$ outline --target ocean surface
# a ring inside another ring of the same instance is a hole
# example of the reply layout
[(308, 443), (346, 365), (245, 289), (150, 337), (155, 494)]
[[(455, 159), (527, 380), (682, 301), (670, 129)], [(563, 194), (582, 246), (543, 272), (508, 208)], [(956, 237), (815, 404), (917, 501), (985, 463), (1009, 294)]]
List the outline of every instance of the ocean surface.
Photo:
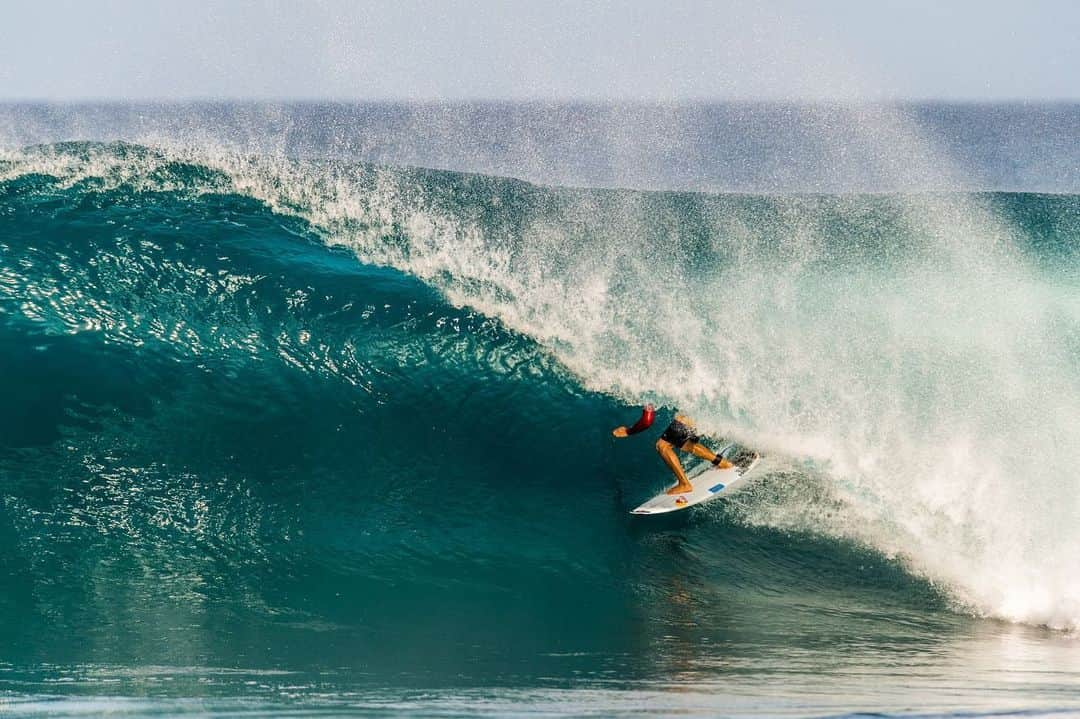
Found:
[[(7, 105), (0, 111), (0, 712), (11, 716), (849, 716), (1068, 716), (1080, 706), (1080, 106), (697, 106)], [(733, 440), (763, 453), (754, 483), (731, 498), (661, 519), (627, 514), (671, 481), (652, 444), (676, 409), (694, 417), (710, 444)], [(634, 422), (644, 401), (659, 406), (657, 426), (645, 435), (615, 442), (611, 428)]]

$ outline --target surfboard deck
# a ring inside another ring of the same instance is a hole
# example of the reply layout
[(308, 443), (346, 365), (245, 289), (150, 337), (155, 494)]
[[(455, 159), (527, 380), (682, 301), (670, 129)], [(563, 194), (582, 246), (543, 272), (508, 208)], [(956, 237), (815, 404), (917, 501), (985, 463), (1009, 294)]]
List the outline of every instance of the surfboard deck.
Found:
[(745, 476), (759, 463), (760, 455), (735, 444), (729, 444), (718, 453), (735, 464), (731, 468), (720, 470), (705, 462), (687, 472), (687, 477), (694, 488), (693, 491), (677, 495), (659, 494), (631, 511), (632, 514), (647, 515), (668, 513), (685, 509), (731, 493), (740, 487), (745, 481)]

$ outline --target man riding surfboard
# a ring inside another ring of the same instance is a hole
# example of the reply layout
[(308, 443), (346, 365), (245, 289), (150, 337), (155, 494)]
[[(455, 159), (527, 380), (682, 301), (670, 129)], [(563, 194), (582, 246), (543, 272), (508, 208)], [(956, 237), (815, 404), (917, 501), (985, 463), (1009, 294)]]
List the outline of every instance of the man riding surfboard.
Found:
[[(687, 477), (674, 448), (709, 461), (718, 469), (726, 469), (732, 467), (732, 463), (716, 454), (700, 443), (700, 438), (693, 428), (693, 420), (678, 413), (654, 445), (661, 457), (674, 474), (678, 483), (667, 491), (667, 494), (676, 495), (690, 492), (694, 489)], [(621, 426), (614, 429), (612, 433), (618, 439), (642, 432), (651, 426), (655, 418), (654, 406), (650, 404), (645, 406), (641, 418), (631, 427)]]

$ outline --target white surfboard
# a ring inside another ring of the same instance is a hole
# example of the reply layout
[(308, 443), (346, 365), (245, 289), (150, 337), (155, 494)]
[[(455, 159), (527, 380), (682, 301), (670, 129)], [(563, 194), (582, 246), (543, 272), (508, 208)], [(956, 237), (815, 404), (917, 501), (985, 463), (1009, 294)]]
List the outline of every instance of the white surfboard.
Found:
[(704, 462), (687, 473), (687, 477), (694, 488), (693, 491), (677, 495), (670, 495), (665, 492), (658, 495), (632, 510), (632, 514), (646, 515), (667, 513), (688, 508), (722, 496), (728, 495), (739, 488), (746, 480), (746, 476), (759, 462), (761, 456), (731, 443), (718, 453), (736, 465), (727, 469), (717, 469), (708, 462)]

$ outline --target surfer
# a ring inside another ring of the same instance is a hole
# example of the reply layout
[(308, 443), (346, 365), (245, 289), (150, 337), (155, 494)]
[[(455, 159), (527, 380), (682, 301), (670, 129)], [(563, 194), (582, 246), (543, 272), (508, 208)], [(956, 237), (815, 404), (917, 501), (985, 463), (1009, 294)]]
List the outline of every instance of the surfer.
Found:
[[(674, 448), (706, 460), (719, 469), (726, 469), (732, 467), (732, 463), (716, 454), (699, 442), (700, 438), (693, 428), (693, 420), (683, 415), (677, 415), (657, 440), (655, 447), (663, 460), (675, 475), (678, 483), (666, 492), (672, 495), (683, 494), (693, 491), (693, 486), (689, 481)], [(642, 432), (651, 426), (655, 418), (655, 411), (653, 405), (646, 405), (640, 418), (632, 427), (621, 426), (614, 429), (612, 433), (618, 439)]]

